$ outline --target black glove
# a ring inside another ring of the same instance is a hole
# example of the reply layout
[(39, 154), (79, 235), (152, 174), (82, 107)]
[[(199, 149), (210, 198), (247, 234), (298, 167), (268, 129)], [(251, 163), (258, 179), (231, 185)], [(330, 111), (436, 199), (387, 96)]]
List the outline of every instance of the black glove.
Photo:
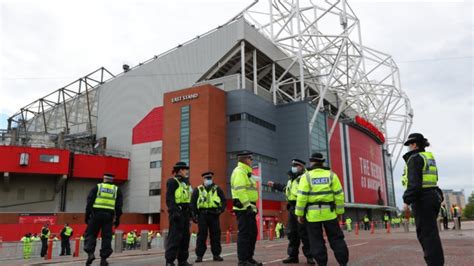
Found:
[(246, 210), (246, 214), (251, 215), (251, 214), (255, 214), (253, 210), (252, 206), (248, 206)]
[(114, 222), (114, 226), (117, 228), (120, 224), (120, 222), (119, 218), (116, 218)]

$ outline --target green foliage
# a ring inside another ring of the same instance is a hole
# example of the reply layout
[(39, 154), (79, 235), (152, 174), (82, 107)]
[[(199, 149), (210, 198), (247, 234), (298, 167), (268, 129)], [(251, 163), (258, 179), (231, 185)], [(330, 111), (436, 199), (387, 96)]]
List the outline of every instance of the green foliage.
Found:
[(468, 219), (474, 219), (474, 203), (468, 203), (465, 207), (463, 211), (463, 216)]

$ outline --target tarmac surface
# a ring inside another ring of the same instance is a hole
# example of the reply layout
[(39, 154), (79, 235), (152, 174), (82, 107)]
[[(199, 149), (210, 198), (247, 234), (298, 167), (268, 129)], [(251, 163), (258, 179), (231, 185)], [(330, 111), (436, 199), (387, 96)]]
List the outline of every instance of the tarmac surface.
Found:
[[(349, 265), (426, 265), (424, 261), (421, 247), (416, 238), (413, 226), (407, 234), (400, 228), (393, 229), (389, 235), (384, 229), (377, 229), (373, 235), (368, 231), (360, 231), (358, 236), (353, 230), (351, 233), (345, 232), (346, 240), (350, 252)], [(445, 260), (445, 265), (474, 265), (474, 221), (462, 223), (463, 228), (461, 231), (449, 230), (440, 233), (444, 250)], [(111, 265), (165, 265), (164, 250), (160, 249), (152, 249), (147, 251), (125, 251), (121, 253), (114, 253), (108, 260)], [(266, 265), (283, 265), (281, 261), (286, 257), (287, 239), (270, 240), (258, 241), (254, 258)], [(190, 249), (190, 257), (188, 261), (194, 265), (237, 265), (236, 244), (223, 244), (222, 255), (224, 262), (213, 262), (209, 247), (202, 263), (194, 263), (195, 257), (194, 251)], [(85, 265), (85, 257), (74, 258), (70, 257), (58, 257), (48, 261), (40, 258), (35, 258), (28, 261), (21, 260), (11, 261), (3, 261), (0, 257), (0, 265)], [(329, 265), (338, 265), (328, 244)], [(306, 260), (300, 251), (300, 265), (306, 265)], [(92, 265), (99, 265), (100, 259), (96, 259)], [(95, 256), (98, 257), (98, 249)]]

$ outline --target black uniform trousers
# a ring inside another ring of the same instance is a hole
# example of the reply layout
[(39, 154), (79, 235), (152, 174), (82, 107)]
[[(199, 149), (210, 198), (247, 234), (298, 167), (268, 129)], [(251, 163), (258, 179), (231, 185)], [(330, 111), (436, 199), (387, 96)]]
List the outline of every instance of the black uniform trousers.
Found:
[(257, 240), (257, 235), (258, 233), (256, 219), (256, 213), (247, 213), (247, 211), (234, 211), (237, 217), (238, 223), (237, 253), (239, 261), (247, 261), (253, 258), (255, 249), (255, 245)]
[(174, 215), (170, 214), (169, 217), (169, 231), (167, 237), (165, 256), (167, 263), (173, 263), (177, 259), (179, 264), (186, 262), (189, 256), (189, 252), (190, 230), (190, 215), (188, 210), (183, 210)]
[(323, 237), (323, 227), (325, 231), (330, 245), (330, 246), (333, 251), (337, 261), (341, 265), (346, 265), (348, 261), (349, 256), (349, 252), (346, 243), (344, 239), (344, 235), (338, 223), (337, 219), (327, 221), (319, 222), (306, 222), (308, 231), (310, 244), (311, 254), (313, 258), (317, 261), (318, 265), (327, 265), (328, 258), (327, 251), (324, 238)]
[(205, 254), (207, 248), (206, 243), (207, 237), (209, 232), (210, 237), (211, 251), (214, 256), (219, 256), (222, 250), (220, 240), (221, 232), (220, 228), (219, 215), (212, 213), (206, 213), (205, 211), (198, 214), (198, 230), (196, 244), (196, 256), (201, 257)]
[(292, 209), (290, 209), (289, 212), (287, 230), (288, 228), (288, 239), (289, 241), (287, 251), (288, 256), (292, 258), (298, 258), (300, 243), (301, 241), (303, 245), (302, 249), (304, 256), (308, 258), (312, 257), (311, 254), (310, 245), (307, 228), (306, 227), (306, 222), (302, 224), (298, 223), (297, 218)]
[(370, 222), (364, 222), (364, 230), (367, 230), (365, 231), (370, 230)]
[(438, 230), (437, 221), (437, 217), (440, 209), (441, 201), (437, 191), (433, 190), (428, 190), (423, 192), (420, 198), (416, 201), (412, 203), (415, 221), (417, 237), (423, 249), (425, 262), (429, 265), (444, 265), (444, 257), (443, 250)]
[(446, 216), (444, 217), (443, 218), (443, 225), (444, 229), (449, 229), (448, 224), (448, 217)]
[(42, 242), (41, 251), (41, 257), (43, 257), (47, 254), (48, 244), (48, 238), (41, 237), (41, 244)]
[(107, 258), (111, 255), (113, 251), (111, 245), (113, 231), (112, 230), (113, 223), (114, 217), (114, 213), (109, 211), (103, 211), (95, 209), (93, 215), (89, 219), (86, 231), (84, 246), (84, 251), (88, 253), (93, 253), (95, 252), (97, 237), (100, 230), (101, 234), (101, 243), (100, 258)]
[(62, 236), (61, 239), (61, 255), (71, 255), (70, 242), (70, 237), (66, 236)]

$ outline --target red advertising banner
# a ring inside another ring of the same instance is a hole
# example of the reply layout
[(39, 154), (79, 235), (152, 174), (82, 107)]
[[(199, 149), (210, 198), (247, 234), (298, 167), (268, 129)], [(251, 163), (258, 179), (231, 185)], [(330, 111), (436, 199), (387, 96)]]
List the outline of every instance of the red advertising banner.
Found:
[(50, 214), (45, 215), (31, 214), (20, 214), (19, 219), (19, 224), (44, 224), (55, 225), (57, 220), (57, 216)]
[(373, 139), (362, 132), (352, 127), (348, 127), (350, 148), (350, 156), (352, 172), (352, 182), (355, 203), (380, 204), (387, 205), (387, 195), (386, 191), (384, 167), (382, 153), (382, 147)]

